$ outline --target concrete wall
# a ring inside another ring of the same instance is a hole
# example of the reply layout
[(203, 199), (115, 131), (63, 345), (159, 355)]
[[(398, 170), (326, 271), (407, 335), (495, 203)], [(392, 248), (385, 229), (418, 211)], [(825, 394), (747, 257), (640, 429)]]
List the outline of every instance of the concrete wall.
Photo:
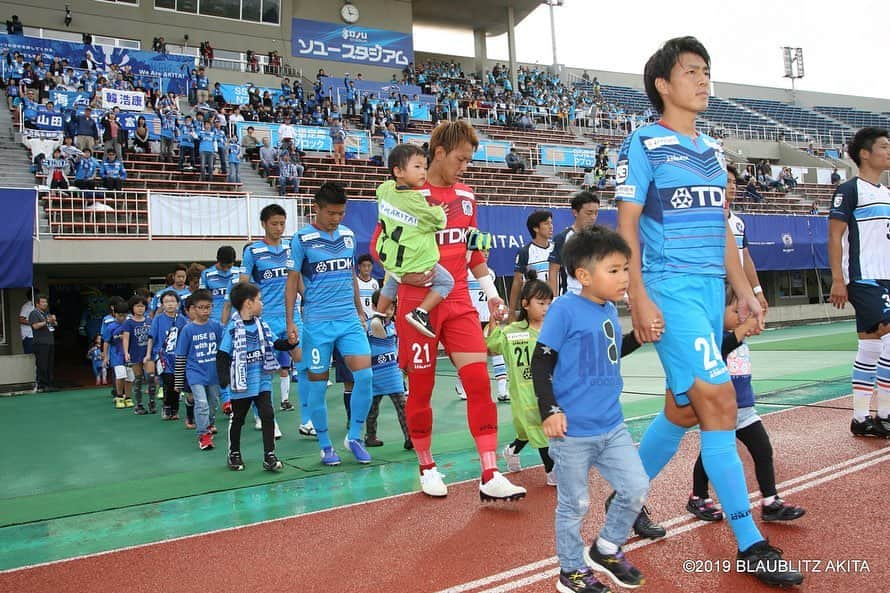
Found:
[(33, 386), (35, 379), (36, 371), (34, 359), (33, 355), (16, 354), (16, 355), (0, 356), (0, 388), (20, 385), (27, 386)]
[[(267, 53), (274, 50), (282, 56), (282, 62), (302, 70), (307, 77), (313, 78), (319, 67), (340, 76), (344, 71), (355, 72), (357, 67), (347, 63), (310, 60), (293, 57), (291, 50), (291, 19), (295, 17), (339, 23), (341, 2), (309, 0), (281, 0), (280, 26), (154, 9), (154, 0), (141, 0), (139, 7), (92, 0), (69, 0), (73, 21), (69, 30), (73, 32), (87, 32), (98, 35), (141, 40), (143, 50), (151, 50), (152, 38), (163, 36), (169, 44), (183, 45), (185, 33), (189, 35), (188, 45), (195, 46), (208, 39), (214, 48), (232, 51)], [(406, 32), (412, 29), (412, 12), (410, 3), (402, 0), (361, 0), (361, 18), (357, 25)], [(60, 0), (13, 0), (0, 3), (4, 15), (18, 14), (25, 26), (64, 30), (64, 2)], [(388, 80), (393, 69), (361, 66), (361, 71), (368, 80)]]

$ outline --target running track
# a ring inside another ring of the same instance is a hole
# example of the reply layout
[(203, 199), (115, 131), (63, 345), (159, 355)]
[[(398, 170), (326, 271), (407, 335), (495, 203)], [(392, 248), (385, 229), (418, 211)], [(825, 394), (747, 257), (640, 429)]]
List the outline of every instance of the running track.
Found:
[[(519, 503), (481, 504), (474, 482), (451, 485), (447, 499), (437, 501), (420, 494), (405, 495), (236, 529), (0, 573), (0, 591), (55, 593), (182, 592), (248, 591), (253, 592), (481, 593), (553, 591), (556, 568), (553, 528), (554, 489), (544, 486), (543, 470), (538, 466), (511, 477), (529, 489), (529, 497)], [(802, 592), (878, 591), (890, 575), (890, 523), (883, 503), (890, 488), (890, 441), (853, 439), (848, 432), (849, 412), (819, 409), (796, 408), (764, 418), (774, 446), (780, 494), (807, 509), (807, 516), (792, 524), (761, 524), (764, 532), (792, 560), (808, 562)], [(721, 592), (772, 590), (748, 576), (716, 570), (693, 574), (684, 570), (684, 560), (701, 561), (696, 568), (707, 571), (707, 561), (734, 560), (732, 536), (725, 523), (711, 524), (693, 521), (684, 509), (699, 438), (692, 433), (685, 438), (677, 457), (653, 484), (649, 502), (655, 517), (670, 528), (667, 539), (655, 542), (632, 540), (626, 547), (630, 559), (646, 574), (646, 591)], [(597, 475), (591, 479), (592, 510), (584, 535), (592, 536), (602, 521), (601, 502), (609, 489)], [(756, 490), (747, 453), (743, 451), (750, 491)], [(852, 561), (867, 561), (869, 572), (856, 568)], [(850, 397), (833, 401), (836, 405), (850, 406)]]

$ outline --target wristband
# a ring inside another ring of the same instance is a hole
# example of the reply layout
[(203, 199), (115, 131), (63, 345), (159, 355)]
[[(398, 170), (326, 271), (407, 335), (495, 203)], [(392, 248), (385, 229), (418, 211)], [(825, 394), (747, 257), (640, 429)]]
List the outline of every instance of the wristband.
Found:
[(500, 298), (490, 274), (486, 274), (482, 277), (477, 279), (481, 288), (484, 292), (487, 299)]
[(761, 294), (763, 291), (762, 287), (760, 285), (756, 285), (758, 286), (753, 287), (753, 293), (756, 295)]

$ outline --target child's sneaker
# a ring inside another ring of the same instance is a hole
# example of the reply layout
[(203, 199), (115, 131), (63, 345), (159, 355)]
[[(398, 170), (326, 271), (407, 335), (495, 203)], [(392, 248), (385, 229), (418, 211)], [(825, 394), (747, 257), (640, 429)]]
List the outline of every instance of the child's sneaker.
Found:
[(608, 575), (615, 584), (627, 588), (637, 588), (645, 583), (645, 579), (640, 572), (626, 558), (620, 548), (616, 554), (604, 554), (599, 551), (595, 541), (584, 555), (585, 563), (594, 570), (602, 571)]
[(303, 436), (317, 437), (317, 433), (311, 420), (306, 423), (299, 425), (299, 434)]
[(280, 409), (283, 411), (292, 411), (296, 408), (290, 402), (289, 400), (284, 400), (281, 402)]
[(148, 414), (148, 411), (144, 408), (142, 404), (137, 404), (134, 410), (134, 414), (139, 415), (144, 415)]
[(120, 397), (114, 397), (113, 400), (113, 404), (116, 409), (122, 409), (126, 407), (125, 400), (124, 398)]
[(375, 435), (366, 435), (365, 440), (364, 438), (364, 443), (366, 447), (380, 447), (384, 445), (384, 442)]
[(230, 470), (236, 471), (240, 471), (244, 469), (244, 464), (240, 452), (231, 452), (228, 456), (228, 466)]
[(527, 492), (525, 488), (512, 484), (501, 472), (495, 471), (492, 478), (484, 483), (480, 481), (479, 485), (480, 501), (516, 501), (525, 497)]
[(463, 400), (467, 400), (467, 396), (465, 391), (460, 383), (455, 384), (455, 391), (459, 399)]
[(695, 496), (690, 496), (686, 506), (687, 511), (694, 515), (699, 519), (705, 521), (721, 521), (723, 518), (723, 511), (715, 505), (712, 499), (708, 498), (703, 499)]
[(546, 473), (546, 484), (549, 486), (556, 487), (558, 484), (554, 469)]
[(148, 412), (149, 414), (153, 414), (157, 413), (157, 409), (156, 402), (154, 399), (150, 399), (148, 403)]
[(171, 415), (170, 408), (169, 406), (162, 406), (161, 420), (163, 421), (167, 421), (169, 420)]
[(762, 517), (763, 521), (767, 522), (784, 521), (792, 521), (801, 517), (806, 513), (805, 509), (788, 504), (778, 497), (769, 505), (761, 505)]
[[(634, 533), (641, 538), (652, 539), (658, 539), (666, 536), (666, 529), (662, 526), (652, 521), (650, 512), (644, 504), (633, 525)], [(612, 501), (617, 493), (613, 491), (606, 500), (605, 505), (605, 511), (607, 514)]]
[(447, 487), (443, 481), (444, 475), (438, 472), (436, 466), (428, 469), (422, 470), (420, 479), (421, 483), (421, 488), (424, 493), (430, 496), (437, 497), (442, 497), (447, 496)]
[(280, 471), (283, 467), (282, 463), (276, 456), (273, 452), (267, 452), (264, 457), (263, 466), (264, 470), (269, 471), (275, 472)]
[(214, 446), (211, 433), (205, 433), (200, 436), (198, 440), (199, 448), (201, 450), (205, 450), (212, 449)]
[(513, 444), (509, 444), (502, 450), (502, 455), (506, 461), (507, 467), (510, 472), (519, 472), (522, 468), (519, 454), (514, 451)]
[(186, 429), (193, 430), (196, 428), (196, 424), (187, 420), (186, 420), (184, 424)]
[(320, 451), (321, 461), (325, 466), (336, 466), (340, 464), (341, 460), (339, 456), (336, 452), (333, 447), (325, 447)]
[(561, 593), (610, 593), (610, 589), (598, 581), (593, 573), (588, 567), (582, 570), (567, 572), (561, 571), (555, 589)]
[(362, 443), (360, 439), (349, 439), (348, 436), (344, 439), (344, 447), (348, 448), (360, 464), (366, 464), (371, 463), (372, 459), (371, 456), (367, 451)]
[(427, 337), (432, 338), (437, 337), (429, 320), (429, 314), (418, 308), (413, 310), (404, 317), (408, 322), (410, 324), (422, 334)]
[(132, 399), (130, 398), (124, 398), (125, 407), (134, 407), (134, 403)]
[(212, 434), (217, 434), (218, 432), (218, 430), (214, 423), (208, 426), (208, 431)]

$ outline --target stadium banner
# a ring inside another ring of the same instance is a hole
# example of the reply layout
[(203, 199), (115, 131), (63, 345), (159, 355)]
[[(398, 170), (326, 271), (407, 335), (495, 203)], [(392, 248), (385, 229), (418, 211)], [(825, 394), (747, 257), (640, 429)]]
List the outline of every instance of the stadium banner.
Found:
[[(236, 105), (244, 105), (249, 103), (248, 89), (252, 86), (248, 84), (239, 85), (233, 84), (221, 83), (220, 87), (226, 103)], [(265, 91), (269, 91), (274, 105), (278, 105), (279, 97), (282, 93), (280, 88), (277, 89), (268, 87), (256, 87), (261, 98)]]
[(174, 195), (159, 193), (150, 193), (149, 202), (152, 214), (150, 231), (154, 237), (247, 237), (262, 237), (264, 233), (259, 218), (259, 212), (269, 203), (276, 203), (284, 207), (288, 216), (288, 235), (307, 223), (299, 208), (299, 200), (295, 198), (263, 198), (257, 197), (245, 198), (237, 198), (207, 195)]
[(0, 188), (0, 211), (4, 212), (0, 220), (0, 288), (32, 287), (33, 282), (33, 239), (37, 193), (35, 189)]
[(86, 106), (90, 104), (90, 94), (85, 92), (71, 91), (54, 91), (50, 91), (50, 99), (58, 109), (74, 108), (78, 106)]
[(554, 166), (580, 168), (591, 168), (595, 167), (596, 161), (596, 149), (573, 146), (543, 144), (539, 146), (539, 154), (540, 164)]
[(49, 111), (42, 105), (34, 109), (26, 109), (24, 113), (24, 118), (26, 122), (30, 122), (36, 129), (43, 131), (62, 131), (65, 119), (64, 114), (57, 111)]
[(124, 91), (111, 88), (102, 88), (101, 95), (102, 107), (107, 110), (117, 107), (122, 110), (142, 112), (145, 108), (145, 94), (138, 91)]
[(828, 217), (823, 216), (752, 215), (738, 214), (744, 220), (748, 241), (750, 254), (758, 270), (784, 270), (829, 269), (829, 265), (827, 248), (828, 230)]
[[(308, 126), (294, 126), (296, 132), (295, 143), (298, 148), (305, 151), (329, 152), (333, 149), (328, 127)], [(272, 146), (279, 146), (280, 143), (278, 133), (279, 124), (259, 122), (238, 122), (235, 127), (239, 138), (246, 134), (248, 125), (254, 127), (256, 136), (261, 142), (263, 137), (269, 137)], [(366, 155), (370, 155), (370, 136), (364, 132), (348, 131), (346, 141), (346, 151)]]
[(411, 33), (364, 27), (304, 19), (292, 18), (292, 53), (293, 57), (310, 58), (401, 69), (414, 62), (413, 43)]
[[(359, 94), (360, 99), (372, 94), (379, 100), (394, 99), (404, 95), (413, 100), (416, 96), (421, 103), (435, 103), (437, 97), (433, 95), (423, 94), (420, 86), (405, 83), (393, 82), (383, 82), (364, 80), (350, 79)], [(335, 95), (339, 92), (341, 101), (345, 102), (345, 93), (347, 86), (342, 78), (328, 76), (322, 78), (323, 88), (327, 91), (326, 96)]]
[[(504, 163), (506, 155), (509, 151), (511, 144), (510, 142), (502, 141), (480, 140), (480, 144), (473, 156), (473, 161), (495, 162)], [(430, 141), (430, 136), (423, 134), (407, 133), (400, 134), (401, 142), (415, 144), (419, 146)]]
[(120, 48), (114, 48), (97, 45), (88, 46), (81, 43), (77, 43), (24, 36), (15, 36), (0, 33), (0, 52), (20, 52), (26, 61), (33, 61), (35, 56), (41, 55), (46, 62), (57, 56), (68, 61), (70, 66), (77, 68), (85, 67), (106, 72), (109, 65), (129, 66), (134, 76), (161, 78), (161, 92), (173, 91), (179, 94), (187, 94), (187, 76), (196, 63), (194, 57), (158, 53)]

